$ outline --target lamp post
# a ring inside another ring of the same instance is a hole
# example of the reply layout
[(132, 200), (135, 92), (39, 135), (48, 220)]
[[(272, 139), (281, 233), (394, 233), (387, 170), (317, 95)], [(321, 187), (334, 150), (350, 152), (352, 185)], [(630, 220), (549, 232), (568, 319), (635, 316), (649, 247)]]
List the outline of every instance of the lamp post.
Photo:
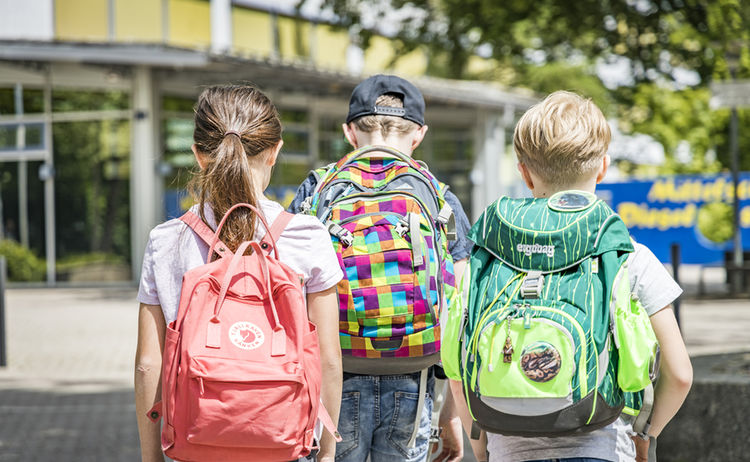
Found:
[[(738, 293), (741, 289), (743, 280), (743, 255), (742, 238), (739, 217), (739, 201), (738, 194), (739, 172), (738, 119), (738, 113), (736, 103), (731, 106), (731, 112), (729, 130), (729, 146), (731, 162), (733, 186), (733, 261), (735, 269), (730, 282), (733, 291)], [(739, 65), (739, 50), (732, 49), (726, 53), (726, 60), (731, 80), (735, 81), (737, 69)]]

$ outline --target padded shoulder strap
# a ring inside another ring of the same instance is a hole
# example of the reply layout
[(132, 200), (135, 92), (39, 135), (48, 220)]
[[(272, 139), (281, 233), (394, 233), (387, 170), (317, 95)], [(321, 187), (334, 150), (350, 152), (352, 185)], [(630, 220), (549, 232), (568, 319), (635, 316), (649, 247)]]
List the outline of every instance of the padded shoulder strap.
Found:
[[(228, 247), (224, 243), (220, 241), (218, 237), (212, 229), (206, 224), (203, 221), (200, 217), (191, 211), (188, 211), (179, 218), (189, 227), (210, 247), (215, 243), (221, 244), (214, 248), (216, 253), (223, 257), (228, 251)], [(206, 258), (210, 261), (210, 255)]]
[[(266, 234), (263, 238), (262, 241), (272, 246), (275, 245), (288, 224), (294, 216), (294, 214), (284, 211), (283, 210), (270, 226), (270, 228)], [(272, 238), (273, 242), (270, 241), (269, 236)]]

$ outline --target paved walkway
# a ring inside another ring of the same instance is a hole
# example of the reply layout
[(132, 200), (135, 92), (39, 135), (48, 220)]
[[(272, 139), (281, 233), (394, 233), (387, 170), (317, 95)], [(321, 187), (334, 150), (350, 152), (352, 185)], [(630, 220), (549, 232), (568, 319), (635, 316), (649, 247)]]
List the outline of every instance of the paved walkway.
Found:
[[(0, 368), (0, 461), (90, 461), (111, 460), (138, 461), (138, 448), (132, 391), (133, 362), (137, 328), (137, 304), (133, 288), (103, 289), (16, 289), (6, 292), (6, 315), (8, 368)], [(683, 302), (681, 312), (682, 327), (689, 351), (693, 356), (746, 351), (750, 351), (750, 300), (713, 300)], [(696, 378), (704, 374), (697, 367)]]

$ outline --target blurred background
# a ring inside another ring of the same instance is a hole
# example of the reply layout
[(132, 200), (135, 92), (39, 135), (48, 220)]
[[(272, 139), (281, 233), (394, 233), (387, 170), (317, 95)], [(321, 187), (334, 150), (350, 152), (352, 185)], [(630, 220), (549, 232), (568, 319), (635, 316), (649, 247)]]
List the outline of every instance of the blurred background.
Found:
[[(336, 159), (349, 149), (340, 132), (350, 91), (363, 77), (378, 72), (395, 73), (413, 80), (426, 95), (429, 133), (418, 154), (456, 193), (472, 218), (500, 194), (524, 195), (511, 144), (514, 124), (525, 109), (545, 94), (558, 89), (573, 90), (593, 99), (611, 120), (613, 169), (600, 193), (625, 219), (637, 239), (652, 248), (662, 261), (671, 262), (670, 246), (679, 242), (682, 262), (708, 268), (729, 268), (728, 280), (715, 283), (715, 290), (744, 290), (742, 248), (750, 245), (750, 176), (737, 173), (737, 207), (734, 200), (734, 173), (750, 168), (749, 112), (743, 107), (750, 103), (748, 38), (750, 2), (733, 0), (512, 1), (462, 0), (209, 0), (0, 0), (0, 253), (8, 255), (11, 281), (59, 284), (136, 281), (149, 228), (180, 213), (191, 203), (183, 190), (192, 168), (192, 106), (203, 85), (247, 80), (260, 86), (278, 106), (284, 123), (284, 153), (273, 179), (270, 194), (285, 203), (309, 170)], [(721, 286), (737, 274), (736, 285)]]

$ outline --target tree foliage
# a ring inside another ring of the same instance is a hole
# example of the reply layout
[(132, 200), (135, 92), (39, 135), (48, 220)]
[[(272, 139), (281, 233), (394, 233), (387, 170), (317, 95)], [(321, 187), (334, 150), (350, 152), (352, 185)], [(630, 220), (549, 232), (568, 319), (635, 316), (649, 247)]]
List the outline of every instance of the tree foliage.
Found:
[[(331, 9), (342, 24), (357, 32), (365, 48), (372, 33), (386, 31), (392, 35), (399, 51), (406, 53), (418, 47), (427, 47), (429, 58), (428, 73), (449, 78), (475, 78), (530, 88), (542, 94), (561, 89), (572, 90), (591, 98), (611, 117), (618, 119), (622, 132), (649, 134), (664, 145), (667, 160), (660, 172), (687, 173), (716, 171), (729, 165), (727, 151), (728, 111), (711, 111), (709, 82), (730, 79), (730, 64), (734, 63), (736, 78), (750, 77), (750, 2), (745, 0), (537, 0), (533, 2), (517, 0), (323, 0), (323, 7)], [(631, 83), (609, 89), (599, 77), (596, 66), (610, 62), (624, 63)], [(480, 72), (473, 72), (470, 63), (477, 55), (492, 61), (493, 66)], [(691, 158), (688, 162), (676, 155), (685, 142), (689, 143)], [(741, 130), (740, 148), (750, 148), (750, 130)], [(750, 122), (747, 111), (740, 111), (741, 128)], [(686, 74), (692, 76), (691, 88), (684, 85)], [(750, 156), (745, 156), (743, 167), (750, 168)]]

